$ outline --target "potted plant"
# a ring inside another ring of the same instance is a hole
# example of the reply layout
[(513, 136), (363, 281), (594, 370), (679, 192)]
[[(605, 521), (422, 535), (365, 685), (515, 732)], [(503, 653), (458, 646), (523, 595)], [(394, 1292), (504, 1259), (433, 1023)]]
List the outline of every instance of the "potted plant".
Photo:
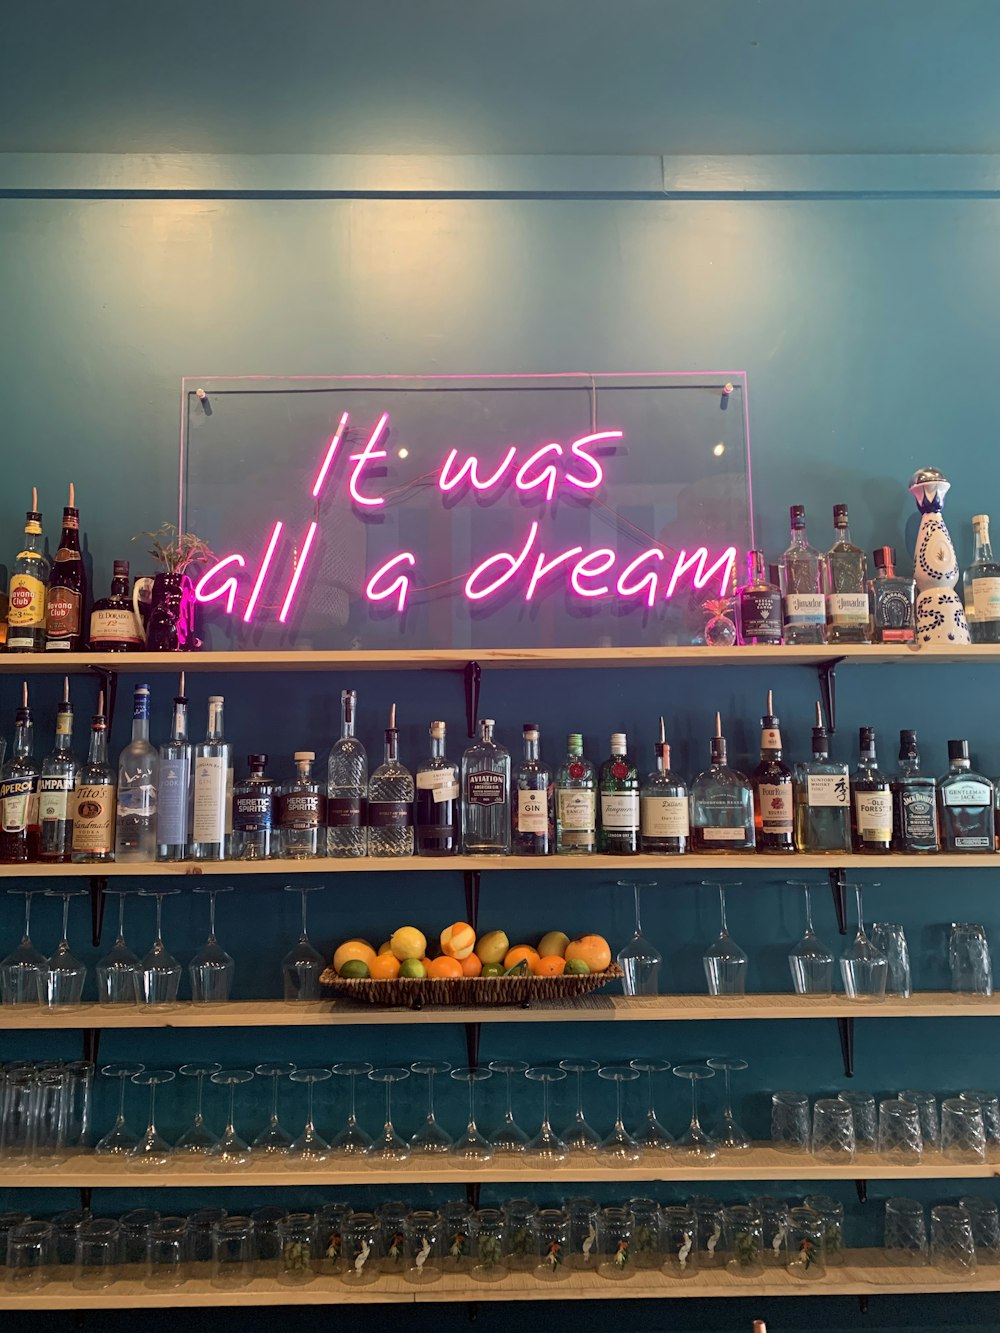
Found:
[(145, 537), (150, 540), (149, 553), (161, 568), (152, 581), (146, 632), (146, 648), (151, 651), (188, 651), (200, 647), (201, 643), (194, 633), (194, 612), (196, 603), (193, 580), (189, 571), (198, 565), (215, 559), (207, 543), (195, 534), (180, 532), (175, 524), (165, 523), (155, 531), (139, 533), (133, 540)]

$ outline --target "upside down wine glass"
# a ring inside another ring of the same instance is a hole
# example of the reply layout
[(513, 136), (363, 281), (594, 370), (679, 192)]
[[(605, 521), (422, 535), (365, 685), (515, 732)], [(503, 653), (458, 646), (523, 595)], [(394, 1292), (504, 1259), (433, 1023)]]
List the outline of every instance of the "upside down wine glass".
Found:
[(211, 1082), (229, 1088), (229, 1098), (228, 1119), (222, 1136), (210, 1150), (208, 1154), (214, 1164), (225, 1167), (236, 1167), (244, 1165), (250, 1160), (250, 1146), (237, 1132), (234, 1125), (235, 1087), (253, 1080), (253, 1073), (248, 1070), (231, 1069), (217, 1071), (211, 1075)]
[[(716, 888), (719, 894), (720, 914), (720, 933), (703, 955), (703, 962), (709, 993), (714, 996), (744, 994), (748, 959), (746, 954), (728, 933), (726, 910), (726, 891), (721, 883), (703, 881), (703, 886)], [(740, 882), (736, 882), (730, 887), (738, 887)]]
[(888, 973), (888, 963), (885, 955), (874, 946), (867, 936), (864, 929), (861, 886), (857, 884), (846, 887), (854, 887), (857, 907), (858, 927), (856, 937), (840, 957), (840, 970), (847, 997), (858, 1002), (877, 1003), (884, 999)]
[(527, 1068), (526, 1076), (529, 1080), (541, 1082), (543, 1090), (543, 1114), (541, 1126), (538, 1132), (528, 1145), (527, 1151), (530, 1156), (541, 1162), (554, 1162), (564, 1160), (567, 1155), (566, 1145), (553, 1130), (550, 1120), (549, 1101), (549, 1087), (551, 1083), (565, 1079), (566, 1075), (565, 1069), (546, 1066)]
[(317, 1082), (324, 1081), (332, 1076), (330, 1068), (318, 1067), (306, 1069), (295, 1069), (289, 1075), (291, 1082), (305, 1082), (308, 1090), (306, 1123), (302, 1131), (289, 1148), (289, 1155), (305, 1163), (317, 1163), (325, 1161), (329, 1155), (330, 1145), (317, 1132), (314, 1121), (314, 1089)]
[(68, 918), (70, 901), (75, 897), (87, 896), (87, 890), (48, 890), (46, 896), (61, 897), (63, 901), (62, 934), (55, 951), (38, 973), (38, 998), (42, 1004), (52, 1007), (80, 1006), (88, 966), (72, 954), (68, 939)]
[(218, 1143), (218, 1136), (206, 1126), (203, 1113), (203, 1087), (204, 1079), (220, 1071), (221, 1067), (219, 1063), (200, 1064), (187, 1063), (180, 1066), (179, 1072), (182, 1076), (196, 1079), (196, 1108), (193, 1123), (178, 1140), (175, 1146), (176, 1151), (204, 1155), (212, 1151)]
[(700, 1125), (698, 1102), (698, 1082), (714, 1077), (715, 1071), (704, 1065), (692, 1064), (675, 1066), (673, 1070), (674, 1075), (690, 1082), (692, 1097), (691, 1122), (686, 1132), (675, 1142), (674, 1151), (680, 1158), (692, 1162), (715, 1161), (718, 1151)]
[(647, 1111), (643, 1123), (634, 1136), (642, 1152), (665, 1153), (673, 1146), (673, 1137), (659, 1121), (655, 1110), (653, 1075), (659, 1073), (668, 1072), (672, 1067), (671, 1062), (663, 1059), (631, 1059), (630, 1065), (640, 1073), (647, 1075), (648, 1098)]
[(302, 1002), (315, 1001), (320, 998), (319, 979), (325, 967), (325, 959), (312, 945), (307, 934), (307, 908), (308, 894), (323, 889), (323, 885), (302, 886), (296, 885), (285, 885), (283, 891), (291, 893), (298, 892), (301, 897), (301, 933), (296, 944), (282, 960), (283, 993), (285, 1002)]
[(599, 1068), (598, 1060), (580, 1059), (562, 1059), (559, 1064), (568, 1074), (576, 1074), (576, 1109), (573, 1121), (561, 1135), (570, 1153), (594, 1153), (600, 1148), (601, 1136), (586, 1120), (583, 1099), (583, 1074), (596, 1072)]
[(136, 992), (135, 977), (140, 965), (139, 957), (128, 947), (124, 935), (124, 915), (126, 899), (131, 891), (123, 889), (106, 889), (105, 893), (118, 895), (118, 934), (110, 950), (96, 965), (98, 999), (101, 1004), (134, 1006), (136, 1002)]
[(146, 1070), (133, 1076), (132, 1082), (149, 1088), (149, 1111), (148, 1124), (145, 1132), (128, 1154), (129, 1163), (141, 1167), (158, 1167), (166, 1164), (172, 1152), (172, 1147), (158, 1130), (155, 1123), (156, 1090), (159, 1085), (171, 1082), (175, 1077), (174, 1071), (165, 1069), (158, 1070)]
[(731, 1074), (748, 1069), (748, 1061), (733, 1057), (713, 1057), (706, 1061), (707, 1067), (714, 1072), (724, 1072), (724, 1106), (722, 1124), (718, 1132), (711, 1136), (712, 1140), (720, 1149), (730, 1152), (749, 1150), (752, 1146), (752, 1141), (735, 1120), (732, 1107), (731, 1086)]
[(506, 1111), (502, 1122), (490, 1137), (490, 1143), (495, 1153), (507, 1155), (525, 1153), (530, 1137), (515, 1120), (512, 1102), (512, 1076), (525, 1074), (528, 1068), (527, 1061), (504, 1059), (490, 1060), (489, 1068), (492, 1072), (506, 1076)]
[(293, 1138), (280, 1124), (278, 1113), (278, 1081), (283, 1077), (289, 1076), (296, 1071), (297, 1066), (291, 1062), (271, 1062), (257, 1065), (254, 1071), (257, 1076), (270, 1079), (272, 1084), (271, 1097), (271, 1114), (267, 1125), (255, 1139), (252, 1145), (252, 1152), (255, 1157), (281, 1156), (287, 1154), (293, 1143)]
[(139, 896), (156, 898), (156, 933), (153, 944), (141, 962), (135, 974), (136, 995), (138, 1002), (151, 1006), (166, 1006), (176, 1003), (181, 973), (181, 964), (167, 951), (162, 934), (162, 907), (164, 897), (179, 894), (179, 889), (164, 889), (150, 890), (140, 889)]
[(426, 1154), (443, 1154), (448, 1152), (453, 1143), (452, 1138), (436, 1120), (434, 1104), (434, 1080), (436, 1075), (449, 1073), (452, 1067), (448, 1061), (417, 1061), (410, 1065), (411, 1072), (427, 1078), (427, 1111), (423, 1124), (411, 1137), (410, 1146), (414, 1151)]
[(612, 1130), (602, 1143), (600, 1149), (601, 1157), (613, 1164), (636, 1162), (640, 1156), (640, 1147), (624, 1127), (622, 1111), (622, 1083), (636, 1081), (640, 1076), (638, 1070), (630, 1065), (623, 1066), (605, 1066), (598, 1069), (598, 1077), (614, 1082), (616, 1093), (616, 1118)]
[(451, 1077), (456, 1080), (467, 1083), (469, 1092), (469, 1117), (466, 1132), (451, 1145), (450, 1152), (452, 1156), (471, 1163), (484, 1163), (492, 1160), (493, 1150), (490, 1144), (479, 1131), (476, 1122), (476, 1084), (492, 1077), (492, 1072), (489, 1068), (475, 1067), (464, 1067), (451, 1070)]
[(145, 1066), (139, 1062), (132, 1064), (109, 1064), (101, 1068), (101, 1076), (118, 1080), (120, 1085), (118, 1113), (112, 1128), (94, 1147), (95, 1155), (123, 1157), (130, 1153), (140, 1140), (127, 1126), (125, 1115), (125, 1100), (126, 1088), (132, 1081), (134, 1077), (144, 1072)]
[(4, 1005), (38, 1005), (40, 993), (40, 974), (47, 961), (44, 955), (35, 948), (30, 938), (30, 924), (31, 900), (35, 893), (44, 890), (30, 890), (8, 889), (8, 894), (23, 894), (25, 902), (24, 933), (16, 949), (0, 962), (0, 997)]
[(369, 1151), (369, 1156), (374, 1159), (389, 1162), (400, 1162), (406, 1160), (410, 1154), (409, 1146), (396, 1131), (392, 1121), (391, 1093), (393, 1085), (409, 1077), (411, 1071), (402, 1067), (384, 1067), (369, 1071), (368, 1077), (371, 1081), (383, 1084), (385, 1088), (385, 1121), (381, 1138), (373, 1143)]
[(640, 914), (640, 894), (643, 889), (656, 887), (656, 882), (640, 882), (628, 880), (617, 880), (618, 887), (634, 890), (635, 930), (633, 938), (618, 952), (617, 961), (624, 973), (623, 986), (627, 996), (654, 995), (659, 994), (659, 972), (663, 957), (642, 934)]
[(334, 1155), (348, 1157), (366, 1155), (372, 1148), (372, 1139), (358, 1124), (356, 1113), (356, 1078), (368, 1075), (373, 1071), (370, 1063), (338, 1063), (331, 1068), (334, 1075), (349, 1078), (349, 1107), (346, 1125), (333, 1140), (331, 1148)]
[(230, 999), (235, 965), (234, 960), (218, 943), (215, 931), (216, 898), (218, 894), (232, 892), (232, 885), (222, 888), (214, 887), (208, 888), (195, 888), (193, 892), (209, 896), (209, 935), (205, 943), (190, 961), (188, 967), (193, 1003), (198, 1004), (224, 1003)]
[(795, 881), (786, 881), (790, 885), (802, 887), (804, 896), (806, 927), (803, 937), (790, 951), (788, 958), (795, 994), (831, 994), (832, 988), (833, 956), (817, 937), (814, 930), (811, 907), (811, 890), (808, 884)]

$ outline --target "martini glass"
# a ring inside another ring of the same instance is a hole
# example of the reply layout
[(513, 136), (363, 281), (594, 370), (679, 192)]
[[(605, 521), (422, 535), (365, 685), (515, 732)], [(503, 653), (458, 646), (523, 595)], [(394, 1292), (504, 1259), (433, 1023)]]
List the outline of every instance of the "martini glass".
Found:
[(99, 962), (96, 967), (98, 999), (101, 1004), (134, 1006), (136, 1002), (135, 975), (140, 966), (140, 959), (128, 946), (124, 937), (124, 916), (126, 897), (133, 891), (121, 889), (106, 889), (106, 894), (115, 894), (118, 898), (118, 934), (111, 949)]
[(506, 1082), (506, 1111), (502, 1122), (491, 1136), (490, 1142), (495, 1153), (505, 1155), (521, 1154), (526, 1151), (529, 1141), (529, 1136), (515, 1120), (512, 1104), (512, 1076), (523, 1074), (528, 1070), (527, 1061), (504, 1059), (491, 1060), (489, 1066), (491, 1072), (505, 1076)]
[(144, 1065), (140, 1063), (130, 1064), (110, 1064), (102, 1067), (101, 1072), (102, 1076), (119, 1080), (120, 1088), (118, 1114), (110, 1131), (94, 1147), (95, 1155), (123, 1157), (130, 1153), (140, 1140), (127, 1126), (125, 1116), (125, 1098), (126, 1088), (136, 1076), (144, 1072)]
[(630, 1065), (621, 1066), (603, 1066), (598, 1069), (598, 1076), (615, 1083), (616, 1095), (616, 1116), (614, 1125), (610, 1133), (602, 1142), (599, 1150), (602, 1157), (610, 1163), (616, 1165), (638, 1161), (640, 1156), (640, 1146), (624, 1127), (622, 1111), (622, 1084), (636, 1080), (640, 1077), (639, 1070)]
[(712, 1057), (705, 1062), (710, 1070), (724, 1073), (724, 1105), (722, 1125), (719, 1131), (711, 1136), (712, 1142), (722, 1150), (728, 1152), (737, 1152), (749, 1150), (752, 1146), (752, 1141), (735, 1120), (732, 1108), (731, 1085), (731, 1073), (747, 1070), (748, 1064), (746, 1060), (730, 1057)]
[(493, 1155), (493, 1148), (480, 1132), (476, 1124), (476, 1084), (492, 1077), (492, 1072), (489, 1068), (473, 1067), (463, 1067), (451, 1070), (451, 1077), (456, 1080), (466, 1082), (468, 1086), (469, 1102), (469, 1118), (465, 1133), (454, 1142), (450, 1149), (450, 1155), (470, 1163), (485, 1163), (491, 1160)]
[(642, 1126), (636, 1132), (635, 1139), (643, 1153), (666, 1153), (673, 1145), (673, 1137), (658, 1120), (655, 1108), (653, 1075), (659, 1073), (667, 1072), (673, 1067), (668, 1060), (648, 1058), (630, 1060), (631, 1066), (642, 1074), (647, 1074), (648, 1103), (647, 1110)]
[(181, 965), (167, 950), (162, 937), (162, 906), (164, 897), (178, 894), (180, 889), (161, 889), (151, 890), (139, 889), (139, 895), (145, 897), (154, 897), (156, 901), (156, 933), (153, 944), (141, 962), (135, 974), (136, 997), (139, 1003), (155, 1007), (171, 1005), (176, 1003), (181, 973)]
[(436, 1075), (449, 1073), (452, 1067), (448, 1061), (417, 1061), (410, 1065), (411, 1073), (427, 1077), (427, 1112), (423, 1125), (410, 1139), (410, 1146), (416, 1152), (427, 1154), (443, 1154), (448, 1152), (453, 1143), (452, 1137), (440, 1126), (435, 1117), (434, 1100), (434, 1080)]
[(700, 1125), (698, 1103), (698, 1082), (715, 1076), (715, 1071), (702, 1064), (676, 1065), (673, 1070), (674, 1075), (690, 1082), (692, 1097), (691, 1122), (686, 1132), (675, 1142), (674, 1151), (677, 1156), (689, 1162), (710, 1162), (716, 1160), (718, 1149), (705, 1133)]
[(208, 1154), (213, 1164), (224, 1167), (238, 1167), (250, 1162), (251, 1148), (236, 1130), (234, 1124), (235, 1088), (250, 1081), (255, 1077), (250, 1070), (231, 1069), (217, 1071), (211, 1075), (211, 1082), (229, 1087), (229, 1097), (228, 1120), (222, 1136), (210, 1150)]
[(73, 955), (68, 940), (68, 918), (70, 901), (75, 897), (87, 896), (87, 890), (47, 890), (46, 896), (61, 897), (63, 901), (62, 926), (62, 936), (53, 954), (38, 972), (38, 1000), (48, 1007), (76, 1007), (80, 1005), (87, 972), (87, 965)]
[(23, 894), (25, 901), (24, 933), (17, 948), (0, 962), (0, 996), (4, 1005), (38, 1005), (40, 994), (40, 975), (48, 960), (34, 946), (30, 938), (30, 920), (31, 900), (35, 893), (43, 890), (26, 890), (8, 889), (9, 894)]
[(811, 890), (808, 884), (795, 881), (786, 881), (790, 885), (800, 885), (804, 894), (806, 925), (805, 934), (789, 953), (788, 958), (795, 994), (831, 994), (832, 988), (833, 956), (817, 937), (814, 931), (811, 907)]
[(218, 1143), (218, 1137), (206, 1126), (203, 1113), (203, 1085), (205, 1077), (209, 1078), (221, 1069), (221, 1065), (217, 1063), (201, 1064), (187, 1063), (180, 1066), (179, 1072), (182, 1076), (196, 1078), (196, 1109), (193, 1123), (177, 1141), (175, 1151), (204, 1155), (210, 1153)]
[(402, 1067), (383, 1067), (369, 1071), (368, 1077), (371, 1081), (383, 1084), (385, 1088), (385, 1121), (381, 1138), (373, 1143), (368, 1154), (373, 1159), (384, 1162), (400, 1162), (406, 1160), (410, 1154), (409, 1146), (396, 1131), (392, 1122), (391, 1094), (394, 1083), (403, 1081), (410, 1076), (410, 1070)]
[(175, 1074), (173, 1070), (161, 1069), (157, 1070), (145, 1070), (132, 1076), (132, 1082), (140, 1086), (149, 1086), (149, 1113), (148, 1124), (145, 1132), (128, 1154), (128, 1164), (144, 1168), (160, 1167), (167, 1163), (173, 1150), (170, 1144), (160, 1133), (155, 1124), (156, 1087), (174, 1080)]
[(372, 1147), (372, 1139), (358, 1124), (356, 1113), (356, 1079), (371, 1074), (372, 1068), (371, 1063), (337, 1063), (332, 1068), (332, 1074), (349, 1078), (349, 1109), (346, 1125), (333, 1140), (331, 1148), (335, 1156), (354, 1157), (368, 1154)]
[(597, 1151), (601, 1143), (601, 1137), (586, 1120), (583, 1102), (583, 1074), (596, 1072), (599, 1068), (599, 1061), (584, 1059), (561, 1059), (558, 1065), (569, 1074), (576, 1074), (576, 1109), (573, 1121), (561, 1135), (569, 1152), (573, 1154), (579, 1153), (588, 1154)]
[(232, 886), (221, 888), (194, 888), (195, 893), (209, 895), (209, 933), (207, 941), (191, 960), (188, 967), (193, 1003), (198, 1004), (224, 1003), (230, 999), (235, 964), (233, 959), (218, 943), (215, 932), (216, 899), (218, 894), (232, 892)]
[(325, 968), (325, 959), (312, 945), (307, 934), (307, 904), (308, 894), (323, 889), (323, 885), (304, 886), (286, 885), (283, 890), (290, 893), (297, 892), (301, 897), (301, 934), (296, 944), (282, 960), (281, 966), (282, 970), (284, 999), (288, 1002), (316, 1001), (320, 998), (319, 979)]
[[(729, 935), (727, 924), (725, 890), (721, 883), (702, 881), (704, 886), (716, 888), (719, 894), (720, 910), (720, 934), (706, 950), (703, 956), (703, 963), (710, 995), (741, 995), (745, 993), (747, 955)], [(738, 887), (741, 882), (736, 882), (731, 887)]]
[(659, 974), (662, 956), (642, 934), (640, 915), (640, 894), (643, 889), (656, 887), (656, 882), (640, 882), (628, 880), (617, 880), (618, 887), (633, 890), (635, 907), (635, 930), (633, 938), (618, 952), (617, 961), (624, 974), (623, 987), (627, 996), (656, 995), (659, 991)]
[(888, 962), (886, 956), (873, 945), (867, 936), (864, 929), (861, 885), (848, 885), (855, 889), (858, 923), (857, 934), (852, 942), (840, 957), (840, 969), (846, 995), (852, 1000), (863, 1003), (877, 1003), (884, 999), (888, 973)]
[(538, 1132), (527, 1146), (527, 1152), (531, 1158), (540, 1163), (562, 1162), (567, 1157), (567, 1147), (553, 1129), (550, 1120), (550, 1103), (549, 1090), (552, 1083), (564, 1080), (566, 1076), (566, 1070), (558, 1067), (548, 1066), (528, 1067), (526, 1074), (527, 1079), (542, 1083), (543, 1095), (543, 1107), (542, 1122)]
[(307, 1100), (307, 1118), (304, 1128), (288, 1149), (288, 1155), (306, 1164), (324, 1162), (330, 1154), (330, 1145), (317, 1132), (314, 1121), (314, 1091), (316, 1083), (324, 1081), (332, 1076), (332, 1071), (324, 1066), (305, 1069), (294, 1069), (288, 1074), (291, 1082), (306, 1083), (308, 1091)]
[(271, 1101), (271, 1112), (268, 1124), (255, 1139), (252, 1145), (253, 1157), (283, 1156), (287, 1154), (293, 1143), (292, 1136), (280, 1125), (278, 1113), (278, 1087), (279, 1079), (293, 1074), (297, 1067), (293, 1062), (276, 1062), (257, 1065), (254, 1071), (257, 1076), (271, 1079), (272, 1086)]

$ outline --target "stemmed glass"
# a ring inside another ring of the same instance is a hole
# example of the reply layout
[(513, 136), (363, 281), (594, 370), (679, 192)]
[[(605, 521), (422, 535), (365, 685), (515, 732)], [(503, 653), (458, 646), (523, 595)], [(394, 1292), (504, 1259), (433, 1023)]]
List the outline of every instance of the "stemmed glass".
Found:
[(137, 1136), (127, 1127), (124, 1110), (126, 1086), (138, 1075), (144, 1072), (145, 1066), (139, 1062), (130, 1064), (109, 1064), (101, 1068), (102, 1076), (118, 1079), (120, 1085), (118, 1113), (115, 1122), (107, 1134), (99, 1140), (94, 1149), (95, 1155), (122, 1156), (129, 1154), (139, 1141)]
[(739, 1058), (729, 1057), (711, 1057), (706, 1062), (707, 1067), (712, 1071), (724, 1073), (724, 1105), (722, 1125), (719, 1131), (711, 1136), (712, 1142), (724, 1151), (744, 1151), (752, 1148), (752, 1141), (735, 1120), (732, 1107), (731, 1086), (731, 1074), (748, 1069), (748, 1061)]
[(699, 1122), (698, 1097), (698, 1082), (715, 1076), (715, 1071), (702, 1064), (676, 1065), (673, 1070), (674, 1075), (690, 1081), (692, 1096), (692, 1106), (691, 1121), (687, 1131), (675, 1142), (674, 1150), (677, 1155), (688, 1161), (715, 1161), (718, 1151), (715, 1145), (704, 1132)]
[(208, 1155), (213, 1163), (224, 1167), (245, 1165), (250, 1159), (251, 1148), (236, 1131), (234, 1123), (235, 1087), (253, 1080), (253, 1074), (250, 1070), (231, 1069), (217, 1071), (211, 1075), (211, 1083), (229, 1087), (229, 1098), (228, 1119), (222, 1136), (210, 1150)]
[(271, 1079), (272, 1084), (271, 1103), (271, 1112), (268, 1124), (255, 1139), (252, 1145), (252, 1152), (255, 1157), (280, 1156), (287, 1154), (293, 1143), (292, 1136), (280, 1125), (278, 1113), (278, 1083), (280, 1078), (289, 1076), (296, 1071), (297, 1066), (291, 1062), (276, 1062), (258, 1064), (254, 1071), (257, 1076)]
[(624, 1126), (622, 1110), (623, 1083), (637, 1080), (640, 1076), (638, 1069), (630, 1065), (602, 1066), (598, 1070), (598, 1077), (614, 1082), (616, 1094), (616, 1114), (613, 1128), (600, 1145), (600, 1156), (613, 1164), (622, 1164), (639, 1160), (640, 1148), (637, 1142), (627, 1131)]
[(308, 894), (323, 889), (323, 885), (302, 886), (298, 885), (286, 885), (283, 890), (291, 893), (298, 892), (301, 897), (301, 934), (296, 944), (282, 960), (281, 966), (282, 970), (284, 998), (286, 1002), (315, 1001), (320, 998), (319, 979), (325, 968), (325, 960), (309, 941), (307, 930), (307, 904)]
[(618, 952), (617, 961), (624, 974), (623, 986), (626, 995), (631, 996), (659, 994), (659, 973), (662, 956), (642, 934), (640, 915), (640, 894), (643, 889), (656, 887), (656, 882), (640, 882), (628, 880), (617, 880), (618, 887), (632, 889), (634, 893), (635, 913), (635, 932), (633, 938)]
[(195, 888), (193, 892), (209, 895), (209, 934), (206, 942), (190, 961), (188, 967), (193, 1003), (198, 1004), (224, 1003), (230, 999), (235, 964), (233, 959), (218, 943), (215, 932), (216, 899), (218, 894), (232, 892), (232, 886), (220, 888), (214, 886), (210, 888)]
[(436, 1120), (434, 1105), (434, 1080), (436, 1075), (448, 1073), (452, 1067), (448, 1061), (417, 1061), (410, 1065), (411, 1073), (427, 1077), (427, 1112), (423, 1125), (411, 1136), (410, 1145), (414, 1151), (429, 1154), (446, 1154), (452, 1146), (453, 1139)]
[(493, 1148), (479, 1131), (476, 1122), (476, 1109), (475, 1104), (476, 1084), (492, 1077), (492, 1069), (478, 1067), (463, 1067), (451, 1070), (451, 1077), (458, 1081), (463, 1081), (468, 1084), (469, 1100), (469, 1119), (465, 1133), (452, 1144), (449, 1152), (452, 1156), (471, 1163), (484, 1163), (490, 1161), (493, 1155)]
[(47, 963), (46, 957), (35, 948), (30, 938), (30, 919), (31, 899), (38, 890), (8, 889), (9, 894), (23, 894), (25, 901), (24, 933), (16, 949), (0, 962), (0, 996), (4, 1005), (37, 1005), (40, 999), (41, 987), (40, 976)]
[(648, 1089), (648, 1103), (646, 1115), (642, 1126), (636, 1131), (635, 1138), (642, 1152), (666, 1153), (672, 1146), (674, 1141), (672, 1136), (658, 1120), (655, 1108), (653, 1074), (669, 1071), (673, 1067), (668, 1060), (648, 1058), (630, 1060), (631, 1066), (638, 1071), (647, 1075)]
[(304, 1128), (288, 1149), (288, 1155), (306, 1163), (325, 1161), (329, 1155), (330, 1145), (317, 1132), (314, 1121), (314, 1094), (315, 1084), (331, 1077), (333, 1072), (324, 1066), (304, 1069), (294, 1069), (288, 1074), (291, 1082), (305, 1082), (308, 1088), (307, 1117)]
[(549, 1084), (566, 1079), (566, 1070), (558, 1067), (546, 1066), (537, 1066), (526, 1069), (526, 1079), (542, 1083), (543, 1093), (543, 1109), (542, 1122), (538, 1132), (529, 1143), (526, 1150), (529, 1155), (540, 1162), (555, 1162), (564, 1160), (567, 1155), (567, 1147), (553, 1129), (550, 1121), (549, 1096)]
[(806, 925), (804, 936), (789, 952), (788, 958), (795, 994), (830, 994), (832, 990), (833, 955), (818, 939), (814, 931), (811, 907), (811, 890), (808, 884), (795, 881), (786, 881), (789, 885), (801, 887), (804, 894)]
[(402, 1067), (384, 1067), (369, 1071), (368, 1077), (371, 1081), (385, 1085), (385, 1121), (381, 1138), (373, 1143), (369, 1151), (369, 1156), (380, 1161), (397, 1162), (406, 1160), (410, 1154), (409, 1145), (402, 1139), (393, 1126), (391, 1107), (391, 1094), (393, 1085), (409, 1077), (410, 1071)]
[(155, 1124), (155, 1112), (156, 1090), (159, 1085), (171, 1082), (175, 1077), (174, 1071), (165, 1069), (145, 1070), (132, 1076), (132, 1082), (140, 1086), (148, 1086), (150, 1095), (148, 1124), (145, 1132), (128, 1154), (129, 1163), (141, 1167), (158, 1167), (166, 1164), (173, 1150), (167, 1140), (160, 1134)]
[(49, 1007), (67, 1007), (80, 1005), (87, 972), (87, 965), (73, 955), (68, 940), (68, 917), (70, 901), (74, 897), (87, 896), (87, 890), (46, 890), (46, 896), (61, 897), (63, 901), (62, 935), (55, 951), (38, 973), (38, 1000)]
[(204, 1079), (220, 1071), (221, 1067), (219, 1063), (198, 1064), (194, 1063), (187, 1063), (180, 1066), (179, 1072), (182, 1076), (196, 1078), (196, 1108), (193, 1123), (178, 1140), (175, 1146), (176, 1151), (194, 1154), (209, 1154), (218, 1143), (218, 1136), (206, 1126), (203, 1113), (203, 1087)]
[[(741, 995), (745, 993), (747, 955), (729, 935), (727, 926), (725, 889), (721, 883), (702, 881), (704, 886), (716, 888), (719, 894), (720, 910), (720, 934), (706, 950), (703, 956), (703, 963), (710, 995)], [(736, 882), (730, 887), (738, 887), (740, 882)]]
[(506, 1111), (502, 1122), (490, 1137), (490, 1143), (495, 1153), (502, 1154), (521, 1154), (526, 1151), (529, 1141), (529, 1136), (515, 1120), (512, 1103), (512, 1076), (523, 1074), (528, 1070), (527, 1061), (504, 1059), (496, 1059), (489, 1062), (489, 1069), (494, 1073), (503, 1075), (506, 1079)]
[(124, 915), (126, 898), (132, 891), (124, 889), (107, 889), (105, 893), (117, 895), (119, 901), (118, 912), (118, 934), (110, 950), (96, 965), (98, 999), (101, 1004), (118, 1005), (135, 1005), (137, 1001), (135, 978), (140, 965), (139, 957), (127, 946), (124, 936)]
[(586, 1120), (583, 1103), (583, 1074), (596, 1072), (599, 1068), (599, 1061), (584, 1059), (561, 1059), (558, 1065), (569, 1074), (576, 1074), (576, 1083), (577, 1103), (573, 1121), (561, 1135), (570, 1153), (593, 1153), (600, 1147), (601, 1137)]
[(840, 957), (840, 970), (847, 997), (859, 1002), (875, 1003), (883, 1000), (888, 976), (888, 964), (885, 955), (875, 948), (864, 931), (862, 903), (862, 887), (856, 884), (848, 887), (854, 887), (857, 907), (858, 927), (855, 939)]
[(349, 1078), (349, 1109), (346, 1125), (333, 1140), (331, 1148), (335, 1155), (353, 1157), (369, 1153), (372, 1147), (372, 1138), (359, 1126), (356, 1115), (356, 1078), (368, 1075), (372, 1072), (371, 1063), (337, 1063), (332, 1068), (332, 1074)]
[(139, 896), (156, 898), (156, 933), (153, 944), (141, 962), (135, 974), (136, 999), (139, 1003), (155, 1006), (173, 1005), (176, 1001), (181, 974), (181, 965), (167, 950), (162, 937), (162, 906), (164, 897), (178, 894), (180, 889), (159, 889), (153, 890), (139, 889)]

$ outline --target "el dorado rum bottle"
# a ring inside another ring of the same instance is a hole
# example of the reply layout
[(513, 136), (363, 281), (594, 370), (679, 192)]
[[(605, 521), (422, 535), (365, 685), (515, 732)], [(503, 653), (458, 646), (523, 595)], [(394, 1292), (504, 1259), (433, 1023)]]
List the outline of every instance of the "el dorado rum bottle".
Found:
[(87, 580), (80, 547), (79, 524), (79, 512), (75, 505), (74, 487), (71, 482), (69, 492), (69, 504), (64, 508), (62, 530), (59, 546), (51, 572), (46, 613), (46, 651), (78, 651), (85, 645), (85, 607), (87, 592)]
[(95, 601), (90, 618), (90, 648), (104, 652), (128, 652), (141, 650), (142, 644), (142, 634), (133, 607), (130, 590), (129, 561), (115, 560), (110, 596)]

